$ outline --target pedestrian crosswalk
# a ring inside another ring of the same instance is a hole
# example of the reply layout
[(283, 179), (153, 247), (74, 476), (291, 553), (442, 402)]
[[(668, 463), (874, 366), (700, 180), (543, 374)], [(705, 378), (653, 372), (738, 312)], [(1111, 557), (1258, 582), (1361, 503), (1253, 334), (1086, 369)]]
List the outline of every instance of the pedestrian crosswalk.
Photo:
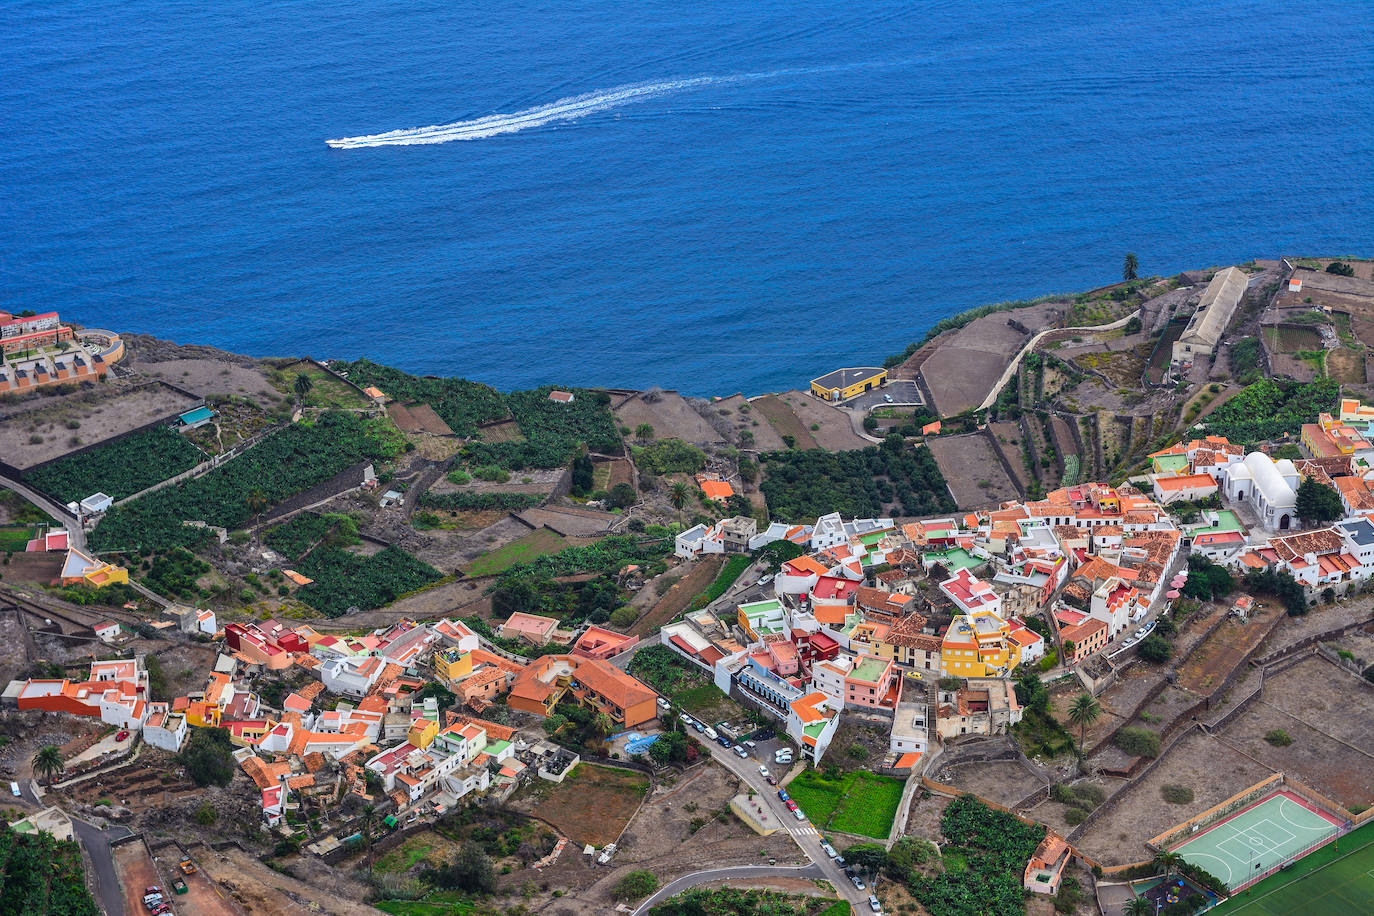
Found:
[(815, 827), (807, 826), (808, 827), (789, 828), (789, 832), (794, 836), (814, 836), (819, 834)]

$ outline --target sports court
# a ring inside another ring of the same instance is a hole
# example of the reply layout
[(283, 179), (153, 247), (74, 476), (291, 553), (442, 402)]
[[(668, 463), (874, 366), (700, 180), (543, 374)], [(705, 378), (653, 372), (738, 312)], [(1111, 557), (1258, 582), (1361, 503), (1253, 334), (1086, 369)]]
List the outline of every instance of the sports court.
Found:
[(1188, 862), (1199, 867), (1225, 882), (1230, 890), (1243, 885), (1253, 876), (1260, 876), (1317, 843), (1339, 833), (1343, 822), (1320, 810), (1293, 793), (1285, 790), (1275, 793), (1231, 816), (1173, 849)]
[(1280, 871), (1223, 903), (1213, 912), (1219, 916), (1286, 916), (1297, 913), (1307, 916), (1343, 916), (1374, 913), (1374, 825), (1366, 825), (1300, 860), (1289, 869)]

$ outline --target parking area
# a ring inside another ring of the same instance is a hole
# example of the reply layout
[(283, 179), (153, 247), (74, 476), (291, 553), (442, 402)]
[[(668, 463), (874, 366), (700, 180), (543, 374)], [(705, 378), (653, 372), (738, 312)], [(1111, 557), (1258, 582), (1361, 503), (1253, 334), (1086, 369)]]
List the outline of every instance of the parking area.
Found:
[(843, 407), (860, 411), (866, 413), (873, 409), (891, 404), (906, 406), (920, 406), (924, 403), (916, 382), (908, 380), (890, 380), (885, 386), (855, 397), (843, 403)]
[[(743, 720), (734, 722), (723, 721), (703, 722), (693, 717), (688, 724), (699, 741), (706, 742), (712, 740), (723, 747), (728, 746), (744, 765), (764, 768), (759, 775), (772, 775), (775, 784), (781, 782), (798, 757), (797, 749), (777, 727), (761, 727)], [(777, 755), (784, 750), (788, 753), (784, 760), (779, 760)], [(713, 740), (710, 736), (712, 732), (717, 736)]]

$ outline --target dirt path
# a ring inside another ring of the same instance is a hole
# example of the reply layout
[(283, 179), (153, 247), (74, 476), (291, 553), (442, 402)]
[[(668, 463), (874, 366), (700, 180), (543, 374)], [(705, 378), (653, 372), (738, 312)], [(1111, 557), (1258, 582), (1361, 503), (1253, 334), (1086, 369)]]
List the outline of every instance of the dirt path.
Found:
[[(683, 612), (694, 598), (708, 587), (715, 578), (724, 563), (724, 557), (710, 556), (697, 561), (690, 571), (674, 580), (671, 586), (656, 601), (650, 611), (638, 620), (629, 630), (632, 635), (642, 635), (673, 620), (677, 615)], [(654, 583), (665, 584), (659, 581), (665, 577), (661, 576)], [(640, 594), (648, 590), (647, 586)]]

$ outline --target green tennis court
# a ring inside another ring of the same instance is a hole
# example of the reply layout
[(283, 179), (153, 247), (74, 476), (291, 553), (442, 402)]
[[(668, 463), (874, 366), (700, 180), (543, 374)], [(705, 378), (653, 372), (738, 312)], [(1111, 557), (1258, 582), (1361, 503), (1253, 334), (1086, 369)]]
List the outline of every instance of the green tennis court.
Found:
[(1203, 869), (1233, 888), (1243, 885), (1251, 876), (1265, 873), (1322, 840), (1338, 833), (1340, 822), (1316, 809), (1291, 792), (1280, 791), (1217, 824), (1173, 850), (1190, 863)]
[(1286, 916), (1297, 913), (1307, 916), (1339, 916), (1374, 913), (1374, 823), (1363, 827), (1301, 859), (1288, 870), (1279, 872), (1225, 902), (1210, 913), (1216, 916)]

